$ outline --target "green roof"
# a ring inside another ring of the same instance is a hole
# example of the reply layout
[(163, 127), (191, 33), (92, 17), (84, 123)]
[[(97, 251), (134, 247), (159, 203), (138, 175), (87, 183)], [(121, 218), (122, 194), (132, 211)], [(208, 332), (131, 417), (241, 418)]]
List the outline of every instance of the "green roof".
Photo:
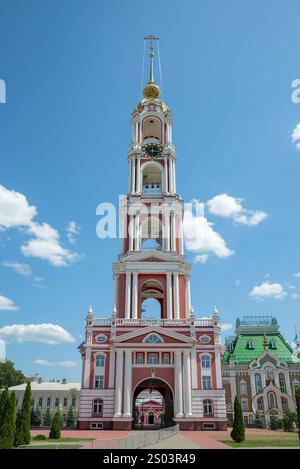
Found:
[[(263, 345), (264, 335), (260, 333), (261, 334), (241, 334), (233, 341), (233, 351), (228, 350), (223, 354), (222, 361), (223, 364), (229, 364), (229, 358), (233, 358), (236, 364), (246, 364), (256, 359), (264, 353), (264, 343)], [(295, 361), (293, 350), (280, 333), (275, 334), (266, 334), (269, 344), (269, 351), (280, 360), (291, 362)], [(270, 342), (274, 339), (276, 343), (276, 348), (274, 349), (270, 348)], [(249, 350), (248, 346), (249, 339), (253, 341), (254, 348)]]

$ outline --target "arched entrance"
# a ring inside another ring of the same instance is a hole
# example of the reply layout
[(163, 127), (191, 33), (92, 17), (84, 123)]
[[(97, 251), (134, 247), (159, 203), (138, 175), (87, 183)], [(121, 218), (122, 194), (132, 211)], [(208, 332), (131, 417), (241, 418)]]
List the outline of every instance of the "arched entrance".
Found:
[[(159, 378), (148, 378), (138, 383), (133, 392), (133, 410), (132, 414), (133, 416), (132, 429), (150, 429), (165, 428), (173, 425), (173, 392), (170, 386), (163, 380)], [(161, 409), (157, 407), (156, 412), (147, 412), (146, 404), (151, 402), (151, 406), (155, 408), (155, 403), (159, 401), (158, 395), (161, 395)]]
[(140, 317), (143, 319), (160, 319), (163, 317), (164, 305), (164, 288), (162, 284), (157, 280), (153, 279), (149, 279), (142, 284), (140, 295), (140, 305), (141, 312)]

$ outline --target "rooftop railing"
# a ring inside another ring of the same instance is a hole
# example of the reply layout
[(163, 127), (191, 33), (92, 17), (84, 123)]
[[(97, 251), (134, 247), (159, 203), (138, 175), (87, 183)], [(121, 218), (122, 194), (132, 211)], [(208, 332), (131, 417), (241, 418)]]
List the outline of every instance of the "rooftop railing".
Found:
[(93, 326), (111, 326), (113, 323), (117, 326), (137, 326), (135, 327), (144, 326), (149, 326), (153, 325), (160, 326), (190, 326), (192, 320), (195, 326), (204, 326), (210, 327), (214, 325), (214, 320), (212, 319), (155, 319), (148, 318), (142, 319), (134, 319), (118, 318), (114, 319), (110, 318), (93, 318)]

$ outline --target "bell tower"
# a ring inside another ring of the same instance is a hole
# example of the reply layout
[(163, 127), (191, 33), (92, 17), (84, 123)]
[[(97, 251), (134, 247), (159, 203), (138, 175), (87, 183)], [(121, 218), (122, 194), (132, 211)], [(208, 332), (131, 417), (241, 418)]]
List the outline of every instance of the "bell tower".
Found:
[(161, 98), (160, 86), (154, 80), (154, 55), (153, 42), (159, 38), (149, 35), (150, 46), (149, 50), (150, 68), (149, 80), (144, 88), (142, 101), (137, 105), (132, 114), (132, 139), (128, 152), (129, 175), (128, 193), (122, 208), (123, 229), (125, 234), (119, 261), (113, 265), (115, 284), (115, 305), (118, 318), (135, 319), (142, 319), (143, 301), (150, 298), (158, 299), (161, 307), (160, 319), (185, 319), (189, 317), (191, 307), (190, 296), (190, 265), (185, 263), (183, 240), (183, 202), (176, 189), (176, 151), (172, 141), (172, 115), (170, 110)]

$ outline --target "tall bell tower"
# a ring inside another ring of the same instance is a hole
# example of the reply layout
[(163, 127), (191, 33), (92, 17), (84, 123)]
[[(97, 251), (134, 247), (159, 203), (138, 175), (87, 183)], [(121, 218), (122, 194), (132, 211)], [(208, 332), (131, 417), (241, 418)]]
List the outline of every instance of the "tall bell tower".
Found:
[(144, 87), (142, 100), (135, 108), (132, 115), (132, 139), (128, 153), (129, 175), (128, 195), (122, 209), (125, 236), (119, 261), (113, 265), (115, 284), (115, 305), (118, 318), (135, 319), (142, 319), (142, 304), (144, 300), (151, 297), (159, 300), (161, 311), (161, 319), (176, 320), (188, 318), (191, 310), (190, 291), (190, 265), (185, 262), (183, 240), (183, 202), (176, 189), (176, 151), (172, 141), (172, 115), (170, 110), (160, 97), (160, 89), (154, 79), (153, 63), (154, 59), (153, 41), (159, 39), (150, 35), (150, 61), (150, 74), (148, 83)]
[[(161, 394), (162, 410), (160, 425), (165, 427), (176, 423), (184, 430), (226, 429), (226, 411), (221, 369), (221, 329), (219, 313), (215, 308), (211, 316), (201, 319), (196, 318), (191, 306), (190, 283), (191, 265), (185, 262), (183, 240), (183, 202), (176, 188), (176, 153), (172, 138), (172, 113), (162, 100), (160, 88), (154, 78), (154, 43), (158, 38), (151, 36), (146, 38), (149, 42), (150, 73), (149, 80), (144, 87), (143, 98), (132, 113), (132, 135), (128, 155), (129, 174), (128, 193), (123, 199), (120, 209), (122, 243), (118, 261), (113, 264), (114, 292), (112, 316), (95, 317), (91, 306), (86, 317), (85, 339), (79, 348), (82, 359), (82, 384), (78, 425), (82, 429), (125, 429), (138, 428), (142, 417), (139, 396), (154, 391)], [(157, 308), (154, 315), (152, 309), (154, 303)], [(144, 307), (151, 302), (150, 311)]]

